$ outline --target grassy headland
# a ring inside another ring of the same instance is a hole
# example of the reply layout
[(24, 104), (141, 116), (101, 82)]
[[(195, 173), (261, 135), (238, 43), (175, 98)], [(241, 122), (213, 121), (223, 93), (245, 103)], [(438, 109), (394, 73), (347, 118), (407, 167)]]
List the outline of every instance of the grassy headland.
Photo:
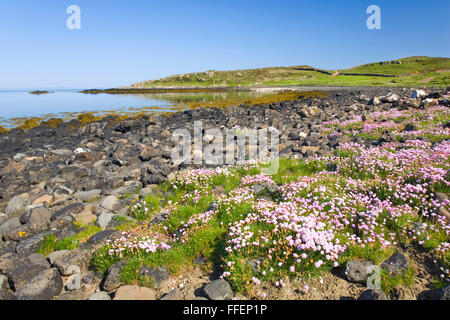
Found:
[(175, 75), (160, 79), (141, 82), (133, 84), (131, 88), (191, 87), (232, 86), (246, 86), (295, 85), (358, 86), (416, 86), (425, 87), (432, 86), (446, 87), (450, 82), (450, 59), (437, 57), (410, 57), (392, 61), (371, 63), (347, 69), (337, 70), (324, 70), (308, 66), (274, 67), (244, 70), (222, 71), (208, 70), (210, 71)]

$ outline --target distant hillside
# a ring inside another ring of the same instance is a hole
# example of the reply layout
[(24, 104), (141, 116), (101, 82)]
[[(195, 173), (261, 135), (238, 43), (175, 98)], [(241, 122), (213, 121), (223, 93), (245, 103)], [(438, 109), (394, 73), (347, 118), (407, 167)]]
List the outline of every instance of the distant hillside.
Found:
[(367, 64), (343, 70), (324, 70), (308, 66), (274, 67), (244, 70), (222, 71), (208, 70), (210, 71), (176, 75), (156, 80), (151, 80), (133, 84), (131, 87), (138, 88), (165, 87), (189, 87), (222, 86), (293, 85), (333, 85), (342, 86), (346, 85), (365, 86), (438, 86), (442, 87), (450, 84), (450, 58), (420, 57), (410, 57), (401, 59)]

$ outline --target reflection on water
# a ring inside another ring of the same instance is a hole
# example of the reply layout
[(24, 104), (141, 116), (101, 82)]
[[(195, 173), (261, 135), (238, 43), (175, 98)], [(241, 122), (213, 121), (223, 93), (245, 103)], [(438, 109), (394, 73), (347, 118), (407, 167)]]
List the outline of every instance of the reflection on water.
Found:
[(173, 112), (186, 109), (189, 104), (224, 100), (228, 99), (260, 97), (265, 94), (254, 91), (237, 91), (178, 93), (174, 92), (166, 93), (120, 94), (108, 94), (104, 93), (94, 94), (86, 94), (80, 93), (76, 90), (47, 90), (52, 93), (38, 95), (28, 93), (33, 90), (0, 90), (0, 126), (7, 128), (14, 127), (26, 118), (37, 117), (46, 120), (52, 118), (62, 118), (66, 120), (77, 117), (81, 113), (89, 112), (95, 115), (124, 114), (140, 112)]

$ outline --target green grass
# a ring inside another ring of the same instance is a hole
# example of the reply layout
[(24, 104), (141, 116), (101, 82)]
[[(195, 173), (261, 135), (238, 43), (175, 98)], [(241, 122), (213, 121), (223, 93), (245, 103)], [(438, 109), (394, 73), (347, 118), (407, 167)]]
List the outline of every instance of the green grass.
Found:
[(103, 230), (97, 226), (87, 226), (79, 228), (83, 230), (74, 235), (65, 237), (59, 240), (56, 239), (55, 235), (52, 234), (45, 237), (43, 242), (38, 248), (37, 253), (47, 256), (52, 252), (62, 250), (73, 250), (79, 247), (81, 243), (87, 240), (92, 236)]
[[(156, 80), (142, 82), (134, 85), (135, 86), (144, 88), (174, 86), (183, 87), (237, 86), (266, 85), (321, 85), (344, 86), (435, 86), (446, 87), (450, 82), (450, 59), (446, 58), (422, 57), (410, 57), (394, 61), (398, 63), (372, 63), (347, 69), (337, 70), (324, 70), (334, 75), (325, 74), (314, 70), (304, 70), (312, 68), (307, 66), (293, 67), (274, 67), (244, 70), (222, 71), (210, 71), (176, 75)], [(395, 77), (387, 77), (360, 75), (351, 75), (354, 74), (374, 74), (389, 75)], [(335, 72), (352, 74), (346, 76)]]

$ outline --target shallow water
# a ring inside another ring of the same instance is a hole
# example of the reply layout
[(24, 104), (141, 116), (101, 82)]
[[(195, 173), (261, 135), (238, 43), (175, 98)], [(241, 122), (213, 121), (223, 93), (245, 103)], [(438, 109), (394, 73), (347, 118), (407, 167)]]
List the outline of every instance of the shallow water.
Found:
[(87, 94), (79, 93), (80, 90), (57, 89), (59, 90), (45, 89), (52, 93), (44, 94), (30, 94), (30, 90), (0, 90), (0, 125), (6, 128), (14, 127), (21, 122), (22, 118), (37, 117), (41, 117), (45, 120), (51, 118), (63, 118), (67, 120), (76, 117), (81, 113), (88, 112), (98, 115), (107, 114), (113, 111), (121, 114), (130, 113), (141, 111), (156, 112), (172, 112), (186, 109), (188, 103), (206, 102), (238, 97), (254, 97), (263, 95), (263, 93), (242, 91), (210, 92), (182, 93), (156, 93), (134, 94), (108, 94), (104, 93), (96, 94)]

